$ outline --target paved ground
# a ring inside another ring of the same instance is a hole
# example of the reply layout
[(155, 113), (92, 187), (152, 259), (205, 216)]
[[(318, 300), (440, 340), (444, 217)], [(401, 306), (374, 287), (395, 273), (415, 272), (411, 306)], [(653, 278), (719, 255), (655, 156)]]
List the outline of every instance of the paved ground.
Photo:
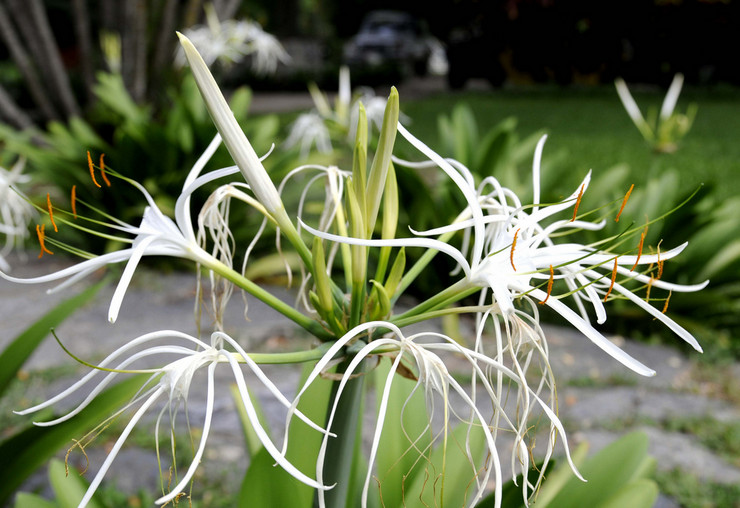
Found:
[[(551, 350), (551, 362), (559, 383), (561, 416), (568, 426), (572, 442), (589, 441), (594, 451), (634, 428), (643, 428), (650, 437), (650, 452), (657, 458), (660, 469), (684, 468), (703, 478), (726, 483), (740, 483), (740, 470), (707, 449), (694, 436), (660, 430), (660, 424), (676, 417), (712, 418), (721, 421), (737, 421), (740, 417), (740, 408), (725, 399), (721, 390), (707, 384), (698, 374), (695, 358), (684, 356), (671, 347), (638, 343), (619, 337), (612, 338), (629, 352), (659, 372), (655, 378), (647, 379), (631, 374), (577, 333), (564, 328), (548, 326), (546, 330)], [(106, 319), (112, 288), (104, 290), (96, 300), (69, 318), (57, 331), (70, 349), (85, 358), (96, 359), (142, 333), (169, 328), (195, 334), (193, 313), (194, 277), (189, 274), (164, 274), (145, 270), (137, 274), (123, 304), (118, 322), (111, 326)], [(307, 339), (299, 334), (274, 311), (253, 299), (249, 300), (249, 322), (244, 322), (241, 298), (235, 294), (226, 319), (228, 332), (254, 350), (276, 351)], [(22, 407), (67, 387), (82, 371), (49, 337), (23, 368), (29, 375), (14, 392), (14, 407)], [(242, 439), (229, 393), (221, 393), (216, 404), (214, 428), (202, 470), (217, 474), (222, 485), (236, 480), (246, 464), (242, 451)], [(65, 295), (45, 295), (45, 287), (35, 285), (17, 286), (0, 280), (0, 315), (3, 325), (0, 335), (0, 348)], [(110, 475), (121, 490), (134, 491), (143, 487), (155, 491), (157, 483), (155, 455), (149, 450), (132, 447), (121, 454)], [(14, 275), (24, 276), (47, 273), (66, 264), (62, 258), (46, 256), (40, 261), (33, 256), (24, 263), (13, 256)], [(291, 394), (298, 374), (286, 369), (270, 369), (281, 389)], [(203, 409), (203, 386), (196, 386), (191, 397), (192, 422), (199, 422)], [(62, 365), (69, 366), (44, 382), (38, 382), (38, 370)], [(104, 450), (96, 449), (90, 452), (91, 472), (103, 461)], [(271, 420), (277, 425), (281, 420), (278, 409), (267, 405)], [(45, 484), (44, 476), (36, 476), (25, 488), (37, 488)], [(288, 302), (293, 298), (292, 293), (282, 288), (271, 288)], [(740, 381), (740, 364), (726, 370), (728, 375)], [(669, 499), (661, 498), (660, 507), (676, 506)], [(218, 380), (226, 387), (229, 381), (226, 376)]]

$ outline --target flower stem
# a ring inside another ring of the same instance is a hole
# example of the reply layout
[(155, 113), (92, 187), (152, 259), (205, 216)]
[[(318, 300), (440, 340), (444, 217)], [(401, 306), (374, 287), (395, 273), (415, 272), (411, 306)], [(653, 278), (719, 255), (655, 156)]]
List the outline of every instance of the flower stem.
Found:
[(258, 285), (214, 258), (208, 259), (201, 258), (201, 263), (211, 270), (237, 285), (239, 287), (262, 301), (299, 325), (321, 341), (327, 341), (334, 338), (332, 334), (321, 326), (318, 322), (307, 316), (301, 313), (289, 305), (265, 290)]

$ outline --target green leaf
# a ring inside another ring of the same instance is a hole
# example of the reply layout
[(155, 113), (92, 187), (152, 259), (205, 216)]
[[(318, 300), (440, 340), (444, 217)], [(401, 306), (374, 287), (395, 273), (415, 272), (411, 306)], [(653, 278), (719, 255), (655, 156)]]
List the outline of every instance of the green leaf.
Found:
[(659, 493), (658, 486), (653, 480), (641, 479), (623, 487), (617, 492), (599, 505), (599, 508), (622, 508), (626, 507), (633, 508), (650, 508), (654, 505)]
[(14, 508), (56, 508), (56, 504), (38, 495), (24, 492), (20, 492), (16, 497)]
[[(546, 507), (570, 479), (574, 477), (569, 464), (565, 463), (550, 473), (542, 484), (534, 501), (530, 505), (531, 508), (542, 508)], [(585, 460), (588, 452), (589, 447), (587, 443), (583, 442), (572, 452), (571, 457), (572, 461), (579, 469)]]
[[(245, 438), (245, 442), (249, 455), (254, 458), (262, 450), (263, 446), (250, 422), (245, 408), (241, 401), (241, 396), (236, 384), (232, 384), (230, 389), (237, 411)], [(248, 392), (258, 418), (269, 437), (269, 426), (267, 422), (266, 416), (259, 400), (247, 386)]]
[(70, 445), (73, 438), (79, 437), (95, 425), (104, 420), (131, 399), (151, 375), (141, 374), (126, 380), (102, 392), (83, 410), (71, 419), (51, 427), (42, 427), (30, 426), (0, 443), (0, 457), (4, 457), (0, 464), (0, 476), (3, 480), (0, 484), (0, 504), (7, 500), (12, 493), (20, 486), (22, 482), (60, 449), (66, 445)]
[[(73, 470), (68, 473), (63, 462), (55, 459), (50, 462), (49, 467), (49, 479), (56, 496), (57, 505), (61, 508), (77, 508), (77, 507), (87, 491), (89, 485), (82, 477)], [(100, 508), (100, 504), (93, 498), (86, 506), (90, 508)]]
[(578, 469), (587, 482), (585, 483), (573, 476), (548, 506), (559, 508), (576, 508), (588, 506), (598, 506), (601, 502), (622, 490), (633, 478), (635, 471), (641, 469), (647, 453), (648, 439), (646, 433), (636, 432), (627, 435), (614, 442), (589, 459)]
[(106, 281), (103, 281), (64, 301), (48, 312), (10, 343), (0, 355), (0, 363), (3, 367), (0, 371), (0, 395), (4, 392), (10, 382), (16, 375), (18, 371), (38, 346), (49, 334), (50, 329), (55, 328), (80, 307), (91, 300)]

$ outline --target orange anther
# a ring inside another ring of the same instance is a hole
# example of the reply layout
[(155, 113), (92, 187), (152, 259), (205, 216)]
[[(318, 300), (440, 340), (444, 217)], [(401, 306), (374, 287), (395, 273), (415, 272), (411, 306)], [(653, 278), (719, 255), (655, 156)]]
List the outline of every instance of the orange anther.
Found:
[(89, 169), (92, 180), (95, 185), (99, 188), (102, 186), (97, 182), (97, 181), (94, 174), (94, 168), (90, 153), (91, 152), (87, 151), (87, 156)]
[(104, 159), (105, 154), (101, 153), (99, 161), (99, 165), (102, 177), (107, 186), (110, 187), (111, 183), (108, 178), (105, 172), (105, 168)]
[(657, 248), (657, 261), (658, 271), (657, 275), (654, 279), (658, 280), (662, 277), (664, 261), (660, 259), (660, 243)]
[(47, 206), (50, 220), (54, 228), (54, 232), (58, 232), (58, 229), (53, 216), (53, 209), (50, 198), (50, 194), (48, 193), (47, 193)]
[(668, 308), (669, 303), (672, 293), (672, 291), (669, 291), (668, 297), (666, 298), (663, 309), (662, 308), (662, 313), (665, 314)]
[(606, 302), (614, 286), (616, 278), (618, 265), (618, 257), (615, 257), (614, 262), (614, 264), (611, 277), (611, 282), (603, 301)]
[(550, 265), (550, 277), (548, 282), (546, 298), (538, 303), (541, 304), (545, 304), (549, 298), (551, 293), (554, 280), (554, 272), (553, 265)]
[(71, 199), (70, 197), (71, 204), (71, 208), (73, 213), (73, 217), (76, 219), (77, 218), (76, 205), (76, 185), (73, 185), (73, 186), (71, 190)]
[(636, 260), (634, 264), (631, 268), (632, 269), (629, 270), (634, 271), (638, 264), (642, 253), (644, 241), (645, 238), (648, 230), (648, 226), (646, 224), (646, 226), (641, 234), (641, 235), (638, 247), (638, 252)]
[(578, 194), (575, 205), (572, 218), (571, 217), (571, 222), (575, 221), (580, 203), (585, 189), (585, 184), (582, 184), (580, 188), (579, 194)]
[(615, 218), (615, 222), (619, 222), (619, 219), (624, 209), (632, 191), (634, 187), (633, 183), (626, 193), (619, 211), (616, 216)]
[(510, 255), (510, 259), (511, 265), (514, 271), (516, 271), (516, 268), (514, 264), (514, 251), (516, 246), (518, 234), (520, 230), (521, 229), (517, 229), (514, 235), (511, 248)]
[(45, 225), (41, 224), (41, 225), (36, 224), (36, 230), (41, 250), (40, 251), (38, 258), (42, 258), (45, 252), (53, 256), (53, 252), (47, 249), (44, 242), (45, 238), (45, 232), (44, 234)]

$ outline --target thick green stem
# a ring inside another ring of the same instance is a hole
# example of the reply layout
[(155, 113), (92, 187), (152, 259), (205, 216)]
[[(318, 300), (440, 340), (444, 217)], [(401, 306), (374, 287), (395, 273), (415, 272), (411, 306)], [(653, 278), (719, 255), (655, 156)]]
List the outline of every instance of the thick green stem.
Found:
[[(336, 415), (330, 429), (338, 437), (329, 439), (324, 461), (324, 484), (336, 486), (325, 493), (326, 506), (331, 507), (354, 506), (354, 498), (356, 477), (356, 456), (362, 436), (362, 416), (364, 403), (364, 374), (347, 381), (336, 409)], [(347, 358), (337, 367), (337, 373), (344, 373), (352, 358)], [(332, 390), (332, 394), (328, 403), (333, 405), (340, 382), (336, 381)], [(362, 364), (354, 373), (362, 374), (363, 369)]]

